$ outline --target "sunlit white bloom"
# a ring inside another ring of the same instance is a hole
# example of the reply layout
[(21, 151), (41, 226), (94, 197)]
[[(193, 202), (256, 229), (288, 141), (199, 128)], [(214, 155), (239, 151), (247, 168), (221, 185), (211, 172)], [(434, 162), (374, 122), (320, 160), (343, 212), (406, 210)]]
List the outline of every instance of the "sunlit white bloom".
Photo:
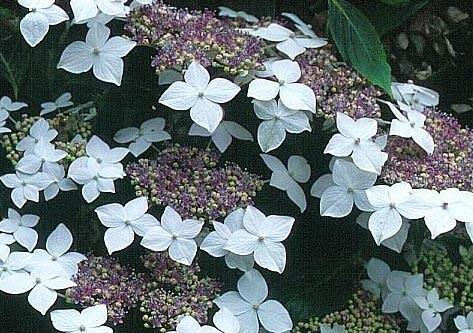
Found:
[(34, 269), (30, 274), (18, 273), (13, 274), (0, 281), (0, 290), (9, 294), (21, 294), (29, 291), (28, 300), (32, 307), (44, 315), (55, 302), (58, 296), (56, 290), (63, 290), (75, 286), (76, 284), (65, 277), (61, 272), (46, 266), (46, 267)]
[(409, 219), (418, 219), (424, 217), (429, 207), (426, 202), (414, 194), (411, 187), (408, 183), (402, 182), (391, 186), (383, 185), (377, 185), (366, 190), (366, 194), (369, 202), (376, 211), (369, 217), (368, 227), (371, 232), (376, 244), (380, 245), (382, 241), (389, 238), (397, 233), (400, 229), (402, 225), (402, 217)]
[(110, 146), (101, 139), (94, 135), (89, 141), (86, 146), (86, 153), (90, 160), (95, 161), (99, 167), (98, 174), (102, 177), (114, 179), (122, 178), (124, 175), (123, 166), (120, 162), (124, 159), (129, 152), (128, 149), (119, 147), (111, 149)]
[(377, 123), (375, 119), (366, 118), (362, 118), (355, 121), (350, 117), (340, 112), (337, 113), (336, 124), (340, 133), (333, 135), (326, 147), (323, 153), (328, 153), (334, 156), (341, 157), (351, 156), (356, 166), (365, 171), (380, 174), (382, 168), (388, 157), (372, 139), (377, 134)]
[(388, 275), (386, 282), (389, 292), (384, 301), (382, 307), (382, 311), (385, 313), (394, 313), (399, 312), (407, 319), (412, 318), (411, 310), (413, 306), (417, 307), (414, 300), (414, 297), (425, 296), (426, 292), (423, 288), (423, 274), (418, 274), (412, 275), (407, 272), (397, 271), (391, 271)]
[(327, 41), (324, 39), (316, 37), (297, 36), (293, 31), (276, 23), (272, 23), (267, 27), (263, 27), (249, 33), (251, 34), (269, 41), (277, 42), (276, 49), (285, 54), (291, 59), (294, 60), (299, 55), (305, 52), (307, 48), (318, 48), (326, 45)]
[(233, 253), (225, 249), (232, 234), (236, 231), (244, 228), (243, 223), (243, 218), (245, 213), (244, 209), (241, 208), (234, 211), (227, 216), (223, 224), (217, 221), (213, 222), (214, 231), (208, 234), (201, 244), (200, 249), (215, 257), (225, 257), (225, 261), (228, 267), (233, 269), (237, 268), (242, 271), (247, 271), (253, 268), (254, 260), (252, 255), (241, 256)]
[(419, 112), (423, 112), (426, 107), (432, 107), (438, 105), (439, 101), (439, 94), (436, 92), (430, 89), (416, 85), (411, 82), (407, 83), (402, 83), (392, 82), (392, 90), (394, 99), (400, 102), (409, 106), (413, 110)]
[(75, 21), (79, 22), (85, 20), (95, 17), (101, 12), (108, 15), (113, 16), (118, 16), (122, 15), (128, 11), (125, 5), (124, 7), (123, 1), (119, 0), (71, 0), (70, 3), (74, 16)]
[(191, 118), (195, 123), (204, 128), (211, 133), (215, 131), (223, 117), (223, 110), (219, 104), (229, 102), (238, 94), (241, 89), (237, 85), (226, 79), (220, 78), (216, 78), (210, 81), (210, 76), (207, 70), (197, 62), (193, 61), (187, 70), (184, 75), (184, 82), (180, 81), (175, 82), (163, 93), (158, 102), (174, 110), (186, 110), (190, 109), (190, 114)]
[(377, 175), (373, 173), (362, 171), (351, 162), (341, 159), (337, 159), (334, 164), (332, 178), (334, 184), (324, 190), (321, 197), (320, 210), (322, 216), (343, 217), (348, 215), (352, 210), (354, 203), (361, 211), (373, 211), (366, 197), (366, 190), (374, 185), (377, 179)]
[(315, 93), (312, 89), (305, 85), (297, 82), (301, 76), (301, 70), (298, 62), (287, 60), (283, 60), (275, 61), (271, 66), (271, 70), (277, 81), (259, 78), (255, 79), (249, 84), (248, 91), (248, 96), (261, 101), (269, 101), (276, 98), (278, 94), (281, 100), (287, 108), (295, 110), (306, 110), (315, 113), (316, 103)]
[[(400, 230), (394, 235), (382, 241), (381, 245), (394, 251), (398, 253), (401, 253), (406, 242), (409, 234), (409, 230), (411, 225), (408, 219), (402, 218), (402, 225)], [(369, 220), (371, 213), (363, 212), (357, 217), (356, 223), (365, 229), (369, 230), (368, 226)]]
[(397, 119), (393, 119), (391, 123), (389, 135), (393, 135), (407, 138), (411, 138), (423, 149), (429, 154), (433, 153), (435, 145), (432, 137), (424, 128), (424, 123), (426, 119), (426, 116), (419, 112), (407, 112), (406, 117), (399, 111), (393, 103), (386, 102)]
[(146, 121), (141, 124), (140, 128), (132, 127), (125, 128), (120, 130), (115, 134), (114, 139), (117, 143), (129, 143), (129, 151), (137, 158), (151, 147), (152, 143), (159, 142), (172, 139), (168, 132), (164, 131), (165, 125), (165, 119), (157, 117)]
[(454, 306), (445, 299), (440, 299), (439, 294), (435, 288), (429, 291), (426, 295), (414, 297), (414, 300), (419, 307), (423, 310), (421, 317), (423, 322), (428, 330), (428, 332), (432, 332), (439, 327), (442, 321), (441, 313), (442, 313)]
[(255, 112), (258, 118), (264, 121), (259, 125), (257, 134), (258, 142), (263, 152), (268, 152), (279, 147), (284, 141), (286, 137), (286, 132), (291, 133), (301, 133), (305, 131), (311, 131), (311, 127), (307, 115), (302, 111), (289, 109), (282, 103), (280, 98), (276, 103), (276, 100), (264, 101), (255, 100), (253, 103)]
[(66, 175), (64, 166), (56, 163), (57, 164), (50, 164), (43, 166), (43, 172), (47, 174), (51, 178), (52, 182), (49, 186), (44, 189), (44, 196), (46, 201), (54, 199), (59, 193), (59, 191), (70, 191), (77, 190), (77, 185), (70, 179), (65, 177)]
[(56, 150), (55, 145), (43, 140), (41, 140), (35, 144), (33, 150), (30, 152), (25, 154), (18, 162), (16, 166), (16, 170), (28, 174), (33, 174), (39, 171), (43, 171), (44, 168), (54, 168), (57, 164), (60, 161), (67, 156), (66, 152), (57, 148)]
[(80, 312), (74, 309), (60, 310), (53, 310), (50, 315), (53, 326), (55, 329), (61, 332), (74, 333), (86, 332), (97, 333), (112, 333), (113, 329), (104, 325), (107, 323), (107, 308), (105, 304), (101, 304), (86, 308)]
[(40, 219), (38, 216), (34, 215), (28, 214), (21, 216), (18, 212), (13, 209), (8, 209), (8, 218), (0, 222), (0, 232), (10, 233), (18, 243), (29, 251), (33, 250), (37, 244), (38, 236), (37, 232), (32, 228), (36, 226)]
[(102, 224), (108, 228), (104, 235), (105, 244), (110, 255), (116, 251), (122, 250), (131, 245), (134, 240), (135, 233), (139, 236), (143, 237), (149, 229), (156, 226), (160, 226), (159, 221), (151, 215), (147, 214), (148, 208), (148, 202), (146, 197), (140, 197), (128, 202), (125, 206), (115, 203), (98, 207), (95, 211)]
[(83, 185), (82, 190), (82, 196), (88, 203), (93, 202), (99, 196), (101, 192), (115, 193), (114, 179), (102, 177), (100, 173), (103, 169), (95, 160), (87, 157), (82, 157), (73, 161), (70, 166), (68, 172), (68, 176), (75, 182), (80, 185)]
[(40, 118), (33, 124), (29, 131), (29, 135), (24, 138), (15, 146), (18, 151), (33, 152), (35, 145), (41, 141), (51, 142), (53, 140), (57, 137), (58, 133), (55, 129), (50, 128), (49, 124), (44, 118)]
[(243, 217), (243, 223), (244, 229), (237, 230), (233, 232), (224, 248), (232, 253), (240, 255), (248, 255), (253, 254), (256, 263), (260, 266), (269, 270), (281, 273), (284, 271), (286, 263), (286, 251), (284, 246), (281, 242), (289, 236), (294, 222), (294, 217), (271, 215), (266, 217), (262, 212), (252, 206), (248, 206)]
[(125, 16), (127, 12), (125, 12), (122, 14), (116, 16), (110, 15), (105, 14), (101, 12), (99, 12), (96, 16), (81, 21), (77, 21), (73, 18), (73, 24), (86, 24), (89, 29), (95, 25), (96, 24), (105, 25), (112, 21), (115, 17), (120, 17)]
[(309, 180), (311, 173), (311, 168), (304, 157), (295, 155), (289, 157), (288, 162), (288, 168), (276, 157), (266, 154), (260, 154), (267, 167), (273, 172), (270, 181), (270, 185), (281, 190), (286, 191), (288, 196), (299, 208), (303, 213), (307, 206), (307, 203), (305, 193), (299, 183), (305, 183)]
[(17, 111), (28, 106), (26, 103), (20, 102), (13, 102), (10, 97), (6, 96), (4, 96), (0, 98), (0, 119), (4, 119), (8, 118), (9, 113)]
[(67, 92), (60, 96), (53, 102), (45, 102), (41, 104), (42, 111), (41, 109), (40, 114), (40, 116), (51, 113), (57, 110), (68, 107), (73, 105), (73, 103), (71, 100), (72, 96), (71, 93)]
[(196, 124), (193, 124), (190, 129), (188, 135), (194, 136), (211, 137), (212, 141), (221, 153), (225, 152), (232, 142), (234, 138), (241, 140), (249, 141), (253, 142), (253, 136), (249, 131), (239, 124), (235, 122), (231, 121), (222, 121), (218, 126), (212, 134), (204, 128)]
[(423, 189), (415, 190), (415, 194), (426, 202), (429, 206), (424, 218), (426, 225), (430, 231), (432, 239), (455, 228), (457, 221), (466, 222), (473, 222), (473, 206), (466, 204), (469, 198), (461, 191), (456, 188), (450, 188), (438, 192), (434, 190)]
[[(120, 36), (110, 38), (110, 29), (103, 25), (95, 24), (88, 31), (85, 42), (81, 41), (76, 41), (66, 47), (61, 56), (57, 68), (61, 68), (72, 73), (77, 74), (88, 72), (92, 68), (95, 76), (100, 80), (118, 85), (121, 85), (124, 65), (122, 58), (128, 54), (136, 45), (136, 42)], [(94, 0), (78, 0), (86, 2)], [(106, 0), (100, 2), (106, 2)]]
[(281, 333), (289, 331), (293, 328), (293, 324), (289, 314), (282, 304), (274, 300), (266, 300), (268, 296), (268, 287), (266, 282), (262, 275), (256, 270), (252, 269), (244, 274), (238, 281), (237, 286), (239, 292), (231, 291), (226, 293), (214, 301), (219, 308), (226, 308), (235, 315), (239, 322), (242, 331), (246, 333), (259, 333), (260, 323), (267, 331), (275, 333)]
[(460, 315), (454, 318), (454, 320), (456, 327), (459, 331), (459, 333), (473, 333), (473, 312), (469, 311), (471, 312), (468, 312), (467, 316), (460, 316)]
[(223, 17), (236, 18), (240, 18), (250, 23), (255, 23), (259, 21), (258, 18), (253, 15), (249, 14), (244, 11), (236, 11), (229, 8), (228, 7), (220, 6), (219, 9), (220, 10), (218, 15)]
[(194, 239), (201, 232), (204, 223), (193, 219), (187, 219), (183, 221), (179, 214), (171, 207), (167, 205), (161, 219), (161, 226), (156, 226), (148, 230), (142, 240), (141, 245), (153, 251), (164, 251), (168, 249), (170, 258), (177, 262), (187, 265), (191, 265), (196, 254), (197, 250), (197, 245)]
[(27, 43), (32, 47), (34, 47), (40, 43), (48, 33), (50, 25), (56, 25), (68, 20), (69, 18), (66, 12), (60, 7), (54, 4), (55, 0), (18, 0), (18, 4), (28, 9), (29, 13), (20, 21), (20, 31)]
[(391, 271), (390, 267), (383, 261), (376, 258), (371, 258), (366, 267), (367, 273), (369, 279), (362, 280), (361, 282), (364, 289), (372, 293), (376, 298), (380, 298), (385, 299), (390, 290), (387, 287), (386, 281), (388, 276)]
[(57, 271), (62, 272), (64, 276), (71, 277), (78, 273), (78, 263), (79, 263), (87, 258), (85, 256), (77, 252), (68, 252), (72, 245), (73, 241), (73, 236), (67, 227), (61, 223), (51, 233), (48, 237), (46, 243), (46, 250), (42, 249), (36, 249), (31, 257), (31, 261), (28, 266), (29, 271), (30, 270), (43, 267), (49, 267)]
[(27, 252), (11, 252), (6, 258), (2, 259), (0, 257), (0, 285), (2, 280), (12, 275), (17, 274), (28, 274), (25, 269), (29, 262), (31, 257), (31, 253)]
[(280, 14), (287, 18), (288, 18), (294, 22), (296, 28), (304, 34), (304, 35), (312, 38), (321, 40), (321, 44), (324, 39), (317, 37), (317, 36), (313, 30), (311, 25), (306, 23), (300, 19), (297, 15), (293, 13), (284, 12)]
[(320, 333), (344, 333), (346, 332), (345, 327), (337, 324), (332, 325), (334, 326), (327, 324), (322, 324), (320, 327)]
[(0, 177), (0, 181), (7, 187), (13, 189), (11, 193), (11, 198), (13, 202), (18, 208), (22, 208), (27, 201), (39, 202), (39, 192), (43, 190), (47, 187), (52, 183), (52, 179), (45, 173), (39, 172), (33, 175), (30, 175), (19, 172), (14, 173), (16, 174), (8, 174)]
[[(4, 233), (0, 233), (0, 261), (1, 261), (5, 262), (7, 259), (10, 253), (10, 249), (9, 245), (15, 243), (15, 239), (12, 235)], [(1, 276), (1, 271), (0, 273), (0, 278)], [(0, 221), (0, 225), (1, 227), (1, 223)]]

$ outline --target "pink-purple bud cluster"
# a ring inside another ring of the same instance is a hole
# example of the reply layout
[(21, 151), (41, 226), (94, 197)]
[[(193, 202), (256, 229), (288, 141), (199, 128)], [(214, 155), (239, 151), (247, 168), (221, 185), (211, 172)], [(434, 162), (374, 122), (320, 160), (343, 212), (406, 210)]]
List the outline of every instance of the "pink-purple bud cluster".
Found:
[(213, 220), (224, 217), (230, 212), (238, 208), (252, 204), (257, 192), (262, 188), (262, 182), (258, 176), (252, 174), (235, 164), (227, 164), (222, 167), (216, 167), (220, 156), (217, 151), (210, 149), (202, 149), (177, 145), (173, 145), (161, 151), (155, 160), (142, 159), (127, 166), (126, 173), (131, 179), (137, 195), (148, 197), (150, 203), (165, 206), (171, 206), (184, 218), (202, 219), (206, 221)]

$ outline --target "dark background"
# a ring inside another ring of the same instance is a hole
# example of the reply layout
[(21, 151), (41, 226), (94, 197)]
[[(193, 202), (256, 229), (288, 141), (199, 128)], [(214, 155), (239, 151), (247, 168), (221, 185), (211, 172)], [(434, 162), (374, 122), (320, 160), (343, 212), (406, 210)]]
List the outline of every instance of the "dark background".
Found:
[[(267, 214), (291, 215), (296, 218), (294, 230), (286, 244), (288, 259), (286, 271), (281, 275), (263, 271), (269, 281), (271, 297), (281, 300), (290, 311), (295, 323), (312, 314), (322, 314), (342, 308), (362, 273), (362, 261), (374, 256), (385, 257), (395, 268), (405, 268), (402, 258), (383, 248), (376, 247), (369, 234), (354, 223), (355, 214), (343, 219), (319, 218), (319, 200), (308, 197), (308, 210), (301, 215), (284, 193), (266, 186), (256, 199), (256, 206)], [(114, 132), (123, 127), (140, 124), (144, 119), (167, 114), (159, 108), (159, 115), (152, 108), (162, 91), (157, 90), (156, 78), (149, 66), (150, 51), (138, 48), (127, 57), (123, 84), (120, 88), (97, 81), (91, 73), (76, 75), (69, 74), (55, 68), (60, 53), (69, 42), (83, 38), (85, 31), (83, 27), (76, 27), (65, 42), (59, 40), (61, 27), (53, 27), (44, 41), (34, 49), (29, 48), (18, 34), (0, 42), (0, 51), (15, 60), (21, 78), (18, 100), (28, 102), (34, 111), (42, 101), (52, 100), (65, 91), (71, 91), (76, 105), (92, 99), (96, 102), (99, 115), (95, 122), (96, 133), (110, 142)], [(38, 247), (44, 247), (45, 238), (60, 222), (65, 223), (71, 230), (75, 238), (74, 249), (83, 252), (93, 249), (97, 255), (106, 254), (102, 239), (104, 230), (93, 214), (95, 207), (112, 202), (125, 202), (133, 197), (133, 192), (126, 179), (117, 183), (117, 195), (103, 194), (94, 204), (86, 205), (79, 192), (63, 193), (54, 201), (38, 205), (28, 203), (21, 212), (36, 213), (42, 217), (37, 229), (40, 236)], [(471, 36), (460, 31), (454, 38), (463, 52), (451, 67), (444, 68), (425, 84), (440, 91), (442, 105), (446, 110), (451, 103), (460, 103), (473, 96), (471, 78), (472, 58), (471, 47)], [(308, 22), (314, 22), (315, 14), (324, 14), (326, 1), (219, 0), (202, 1), (173, 1), (177, 6), (198, 8), (224, 5), (258, 15), (272, 15), (284, 11), (296, 12)], [(48, 317), (43, 317), (27, 303), (26, 295), (14, 296), (1, 294), (0, 299), (0, 332), (25, 333), (40, 333), (53, 331)], [(312, 133), (289, 135), (283, 146), (272, 153), (286, 162), (289, 155), (298, 154), (307, 158), (312, 168), (312, 179), (304, 186), (307, 194), (314, 180), (328, 171), (328, 159), (322, 152), (329, 137), (321, 133), (320, 122), (315, 121)], [(222, 160), (234, 161), (267, 179), (271, 176), (258, 156), (260, 152), (257, 145), (239, 141), (224, 154)], [(227, 288), (233, 290), (239, 273), (225, 269), (221, 260), (200, 253), (202, 270), (227, 282)], [(232, 102), (230, 108), (235, 111), (235, 119), (255, 133), (258, 122), (248, 102), (244, 98)], [(144, 251), (136, 244), (119, 253), (120, 260), (133, 264)], [(0, 215), (4, 215), (11, 205), (8, 191), (0, 186)], [(11, 167), (0, 152), (0, 174), (11, 172)], [(13, 94), (10, 85), (0, 79), (0, 96)], [(146, 330), (129, 324), (114, 332), (145, 332)], [(186, 142), (204, 147), (208, 140), (196, 138), (185, 138)], [(353, 1), (368, 13), (373, 1)], [(451, 1), (434, 1), (440, 14)], [(469, 1), (453, 1), (466, 11)], [(1, 5), (7, 5), (14, 10), (18, 9), (13, 0)], [(464, 115), (461, 120), (466, 124), (470, 123), (470, 115)], [(153, 213), (159, 217), (162, 211), (157, 208)], [(139, 314), (132, 312), (131, 317), (138, 318)], [(65, 307), (59, 300), (56, 307)]]

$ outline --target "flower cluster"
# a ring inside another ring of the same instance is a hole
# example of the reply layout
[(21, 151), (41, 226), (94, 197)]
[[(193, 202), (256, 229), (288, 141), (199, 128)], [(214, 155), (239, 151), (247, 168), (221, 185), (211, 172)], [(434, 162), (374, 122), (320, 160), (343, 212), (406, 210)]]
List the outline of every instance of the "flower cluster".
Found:
[(112, 257), (100, 257), (89, 254), (87, 260), (79, 264), (79, 271), (73, 280), (78, 285), (67, 290), (66, 295), (69, 302), (86, 307), (101, 304), (106, 304), (108, 312), (108, 321), (116, 325), (124, 322), (125, 317), (130, 309), (137, 306), (141, 296), (144, 294), (146, 282), (143, 275), (135, 273), (130, 267), (120, 264), (118, 260)]
[(173, 145), (161, 151), (155, 160), (142, 159), (128, 166), (126, 172), (131, 179), (138, 196), (145, 196), (154, 204), (173, 207), (183, 218), (191, 218), (209, 220), (225, 217), (228, 213), (240, 207), (245, 207), (253, 203), (253, 198), (263, 185), (259, 177), (244, 170), (235, 164), (228, 164), (224, 167), (216, 167), (220, 156), (217, 151), (209, 149), (201, 149), (177, 145)]
[(473, 248), (468, 249), (460, 247), (460, 262), (457, 264), (453, 262), (449, 254), (445, 248), (438, 246), (429, 246), (428, 248), (424, 246), (418, 262), (412, 266), (413, 272), (424, 273), (424, 287), (427, 289), (436, 288), (440, 295), (456, 305), (466, 313), (473, 310), (473, 283), (472, 279), (473, 273)]
[[(55, 140), (56, 147), (66, 152), (67, 156), (60, 162), (64, 164), (68, 165), (77, 158), (85, 155), (85, 141), (91, 136), (92, 126), (90, 122), (85, 120), (76, 114), (68, 113), (59, 113), (55, 116), (47, 120), (49, 124), (50, 128), (57, 130), (59, 134)], [(13, 165), (16, 165), (23, 155), (24, 151), (19, 151), (16, 147), (19, 142), (27, 136), (34, 123), (41, 118), (37, 116), (30, 116), (24, 113), (21, 118), (15, 125), (15, 130), (11, 133), (4, 135), (1, 139), (1, 144), (5, 150), (7, 159), (11, 161)]]
[(317, 97), (318, 104), (317, 114), (328, 119), (333, 119), (338, 112), (342, 112), (356, 119), (364, 117), (369, 117), (373, 118), (381, 116), (381, 111), (376, 99), (382, 95), (382, 92), (370, 83), (353, 69), (340, 63), (334, 54), (332, 47), (329, 45), (322, 48), (311, 49), (296, 59), (300, 65), (302, 73), (301, 82), (312, 89)]
[(391, 184), (401, 181), (409, 182), (413, 188), (425, 188), (439, 190), (450, 188), (458, 188), (462, 190), (473, 190), (473, 150), (471, 144), (473, 137), (473, 131), (462, 127), (456, 118), (429, 108), (426, 113), (425, 129), (430, 133), (434, 141), (435, 147), (433, 154), (428, 154), (414, 142), (411, 140), (399, 137), (389, 137), (386, 150), (390, 156), (384, 167), (381, 177), (384, 182)]
[(165, 253), (152, 253), (142, 257), (143, 264), (150, 272), (147, 281), (145, 294), (141, 296), (141, 301), (140, 310), (143, 314), (144, 327), (169, 331), (175, 329), (177, 323), (182, 315), (190, 315), (202, 324), (208, 321), (208, 312), (213, 306), (212, 300), (216, 298), (220, 291), (220, 284), (214, 279), (200, 277), (200, 267), (195, 263), (190, 266), (185, 266), (174, 261)]
[(397, 333), (401, 332), (398, 321), (391, 315), (383, 314), (380, 310), (379, 300), (373, 297), (370, 293), (360, 289), (354, 293), (349, 301), (346, 309), (328, 314), (322, 318), (316, 317), (311, 318), (306, 322), (301, 322), (297, 324), (293, 331), (295, 333), (319, 333), (321, 325), (326, 324), (330, 325), (337, 324), (346, 328), (343, 332), (352, 333), (367, 333), (371, 332), (382, 333)]
[(199, 11), (190, 11), (186, 9), (177, 9), (164, 4), (160, 1), (156, 1), (153, 5), (143, 7), (131, 13), (126, 28), (138, 44), (150, 46), (157, 49), (157, 53), (152, 62), (152, 66), (160, 73), (167, 69), (175, 67), (180, 68), (184, 67), (192, 61), (196, 60), (205, 67), (211, 66), (218, 67), (234, 75), (247, 73), (251, 70), (260, 66), (260, 59), (263, 54), (262, 44), (259, 39), (243, 33), (236, 28), (226, 20), (222, 20), (216, 17), (215, 12), (209, 10)]

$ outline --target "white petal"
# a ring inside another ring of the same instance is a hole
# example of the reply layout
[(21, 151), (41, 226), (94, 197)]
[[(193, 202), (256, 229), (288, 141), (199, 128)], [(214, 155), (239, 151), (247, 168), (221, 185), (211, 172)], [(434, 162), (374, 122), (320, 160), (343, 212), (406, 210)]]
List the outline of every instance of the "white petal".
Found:
[[(253, 311), (252, 304), (250, 304), (242, 298), (238, 292), (234, 291), (230, 291), (217, 298), (214, 302), (220, 308), (226, 308), (232, 312), (232, 314), (237, 316), (246, 312)], [(256, 312), (255, 315), (256, 318)]]
[(225, 103), (233, 99), (240, 91), (240, 87), (228, 80), (221, 78), (216, 78), (211, 81), (207, 87), (204, 92), (204, 97), (215, 103)]
[(311, 170), (310, 166), (305, 158), (301, 156), (296, 155), (292, 155), (288, 160), (288, 170), (290, 174), (297, 182), (302, 183), (306, 183), (309, 179), (311, 174)]
[(56, 228), (52, 233), (48, 236), (46, 244), (46, 248), (49, 253), (54, 256), (59, 257), (66, 253), (72, 245), (73, 241), (73, 237), (70, 231), (65, 225), (61, 223)]
[(187, 219), (183, 221), (183, 227), (176, 235), (181, 238), (193, 239), (194, 238), (200, 233), (204, 224), (203, 222), (197, 220)]
[(113, 57), (117, 57), (120, 58), (125, 56), (136, 46), (136, 42), (130, 40), (126, 38), (120, 36), (116, 36), (109, 39), (101, 50), (101, 52)]
[(255, 79), (249, 83), (248, 92), (247, 96), (262, 101), (269, 101), (273, 99), (278, 95), (280, 87), (279, 83), (272, 81), (264, 79)]
[(42, 14), (47, 18), (49, 25), (56, 25), (69, 20), (69, 18), (66, 12), (60, 7), (56, 5), (52, 5), (52, 6), (43, 9), (39, 9), (36, 11)]
[(28, 301), (32, 307), (39, 311), (44, 316), (49, 309), (55, 302), (57, 298), (57, 294), (56, 291), (51, 290), (47, 288), (40, 284), (34, 287), (31, 291), (28, 296)]
[(244, 274), (237, 282), (237, 287), (240, 294), (243, 299), (249, 303), (253, 305), (261, 304), (268, 296), (268, 287), (266, 282), (262, 275), (257, 270), (253, 269)]
[(264, 241), (260, 242), (254, 252), (254, 258), (256, 263), (260, 266), (269, 270), (277, 272), (282, 274), (285, 268), (286, 262), (286, 253), (284, 245), (280, 243), (275, 243)]
[(74, 14), (75, 21), (79, 22), (88, 19), (95, 17), (98, 13), (98, 9), (96, 5), (94, 0), (71, 0), (70, 3), (72, 10)]
[(208, 85), (210, 80), (210, 76), (207, 70), (201, 65), (198, 62), (194, 61), (189, 65), (189, 67), (184, 75), (185, 82), (195, 89), (198, 92), (202, 92), (206, 89)]
[(301, 75), (301, 70), (299, 65), (297, 62), (285, 59), (287, 60), (282, 60), (276, 61), (270, 66), (274, 74), (279, 81), (283, 81), (285, 83), (292, 83), (296, 82), (300, 79)]
[(394, 209), (388, 207), (377, 211), (372, 214), (369, 219), (368, 227), (372, 234), (375, 241), (377, 245), (380, 245), (382, 241), (391, 237), (395, 235), (401, 229), (402, 225), (402, 219), (398, 212)]
[(121, 84), (124, 66), (123, 62), (124, 61), (120, 58), (102, 52), (95, 56), (93, 68), (93, 72), (96, 77), (100, 80), (106, 82), (113, 83), (118, 86), (122, 85)]
[(132, 154), (136, 157), (140, 156), (142, 154), (146, 151), (151, 147), (151, 143), (146, 141), (141, 138), (140, 137), (137, 141), (133, 142), (129, 145), (129, 149)]
[(127, 143), (132, 141), (138, 139), (139, 135), (139, 129), (135, 127), (128, 127), (130, 128), (125, 128), (120, 130), (115, 133), (114, 140), (118, 143)]
[(271, 23), (268, 27), (264, 28), (259, 28), (256, 32), (258, 37), (271, 41), (277, 42), (287, 40), (293, 32), (290, 30), (276, 23)]
[(283, 333), (292, 330), (293, 326), (292, 321), (288, 312), (283, 305), (278, 302), (273, 300), (270, 300), (261, 304), (261, 305), (258, 311), (258, 316), (261, 323), (264, 328), (270, 332), (279, 333)]
[(301, 186), (295, 182), (293, 182), (292, 185), (287, 188), (287, 192), (289, 199), (297, 205), (302, 213), (306, 210), (307, 206), (307, 203), (305, 193)]
[(423, 149), (429, 154), (432, 154), (434, 150), (435, 146), (434, 141), (431, 135), (425, 130), (421, 128), (420, 129), (416, 129), (413, 133), (412, 137), (415, 142)]
[(381, 174), (382, 165), (383, 166), (387, 160), (388, 156), (385, 152), (381, 152), (378, 146), (373, 142), (361, 142), (363, 143), (354, 146), (352, 157), (353, 161), (361, 170), (373, 173)]
[(196, 123), (210, 132), (214, 132), (220, 123), (223, 118), (223, 111), (220, 105), (213, 102), (204, 98), (198, 98), (195, 103), (192, 107), (190, 111), (190, 115), (192, 120)]
[(253, 268), (254, 264), (254, 260), (253, 255), (242, 256), (234, 254), (230, 252), (225, 256), (225, 261), (228, 267), (232, 269), (238, 269), (244, 272), (245, 272)]
[(348, 156), (352, 153), (354, 146), (354, 140), (349, 139), (342, 135), (338, 133), (333, 135), (326, 147), (323, 154), (330, 154), (334, 156), (340, 157), (344, 157)]
[(266, 239), (272, 242), (281, 242), (285, 240), (289, 235), (293, 226), (295, 219), (291, 217), (275, 215), (271, 215), (266, 218), (271, 228), (267, 231)]
[(306, 48), (296, 42), (296, 40), (292, 38), (291, 38), (279, 43), (276, 45), (276, 49), (285, 54), (291, 59), (293, 60), (299, 55), (305, 52)]
[(172, 242), (169, 248), (169, 254), (170, 258), (176, 261), (185, 265), (191, 265), (193, 261), (197, 251), (197, 246), (195, 240), (182, 239), (178, 238)]
[(137, 220), (138, 219), (142, 217), (147, 212), (148, 208), (148, 202), (146, 198), (144, 197), (139, 197), (128, 202), (124, 207), (124, 211), (127, 219), (131, 221)]
[(258, 245), (258, 237), (250, 233), (245, 230), (236, 230), (229, 239), (224, 249), (228, 250), (235, 254), (242, 255), (247, 255), (251, 254), (255, 250)]
[(89, 203), (90, 203), (96, 200), (100, 194), (100, 193), (97, 187), (97, 182), (95, 181), (91, 181), (83, 185), (82, 191), (82, 195), (85, 200)]
[(314, 91), (306, 85), (299, 83), (291, 83), (282, 85), (280, 89), (280, 97), (285, 106), (291, 109), (298, 110), (306, 110), (315, 113), (316, 104), (316, 100)]
[(331, 186), (335, 185), (331, 174), (325, 174), (318, 178), (314, 183), (311, 188), (310, 192), (311, 196), (318, 197), (316, 198), (321, 198), (321, 197), (325, 190), (329, 188)]
[(107, 248), (109, 254), (112, 254), (114, 252), (122, 250), (129, 246), (133, 243), (134, 237), (134, 232), (130, 226), (122, 225), (124, 226), (112, 228), (107, 229), (104, 235), (104, 241)]
[(224, 121), (222, 124), (226, 130), (231, 136), (236, 138), (240, 140), (249, 141), (253, 142), (253, 137), (251, 133), (249, 131), (239, 124), (235, 122), (231, 121)]
[(263, 152), (268, 152), (277, 148), (283, 143), (286, 137), (286, 131), (281, 121), (275, 119), (273, 120), (264, 121), (258, 126), (257, 137), (258, 143), (261, 148)]
[(20, 30), (27, 43), (32, 47), (34, 47), (40, 43), (45, 37), (49, 30), (49, 24), (48, 20), (46, 16), (38, 12), (29, 12), (20, 22)]
[(86, 323), (91, 327), (97, 327), (106, 323), (107, 319), (107, 310), (106, 305), (102, 304), (100, 305), (96, 305), (82, 310), (81, 315), (81, 321)]
[(168, 233), (161, 227), (158, 226), (152, 229), (151, 229), (146, 233), (141, 242), (142, 246), (156, 252), (163, 251), (169, 248), (173, 240), (172, 235)]
[(343, 217), (349, 215), (353, 208), (353, 194), (349, 193), (347, 189), (339, 186), (331, 186), (324, 191), (321, 197), (320, 208), (320, 212), (322, 216)]
[(427, 310), (423, 312), (422, 313), (422, 320), (428, 330), (428, 332), (432, 332), (437, 328), (439, 327), (442, 321), (442, 316), (438, 313), (437, 313), (432, 310)]
[[(232, 141), (232, 137), (223, 127), (223, 121), (212, 134), (212, 140), (217, 148), (218, 148), (221, 153), (225, 152), (226, 150), (230, 145)], [(207, 131), (208, 130), (204, 129), (203, 130), (207, 132)]]
[(240, 326), (238, 321), (234, 316), (228, 309), (224, 308), (223, 308), (214, 315), (213, 320), (214, 323), (216, 327), (220, 330), (225, 333), (239, 333), (240, 331)]
[(54, 328), (62, 332), (71, 332), (76, 331), (80, 327), (81, 323), (80, 318), (80, 314), (77, 310), (71, 309), (65, 310), (55, 310), (50, 313), (52, 323)]
[(72, 73), (77, 74), (83, 73), (89, 71), (92, 67), (94, 63), (93, 49), (85, 43), (80, 41), (77, 41), (72, 43), (64, 49), (58, 64), (57, 67), (65, 70)]
[(35, 247), (37, 243), (38, 237), (38, 235), (36, 231), (30, 228), (26, 227), (20, 227), (13, 235), (18, 243), (24, 247), (29, 251), (31, 252)]
[(122, 1), (99, 0), (95, 0), (100, 11), (104, 13), (105, 14), (113, 16), (118, 16), (124, 14), (125, 9)]
[(445, 209), (439, 208), (430, 210), (427, 215), (424, 217), (425, 223), (427, 227), (431, 233), (431, 238), (434, 239), (438, 236), (442, 234), (450, 231), (454, 229), (456, 225), (456, 220), (452, 217), (448, 213)]
[(228, 251), (223, 249), (227, 242), (227, 239), (222, 237), (216, 232), (211, 232), (204, 240), (201, 245), (200, 249), (208, 253), (214, 257), (221, 257), (225, 256), (228, 252)]

